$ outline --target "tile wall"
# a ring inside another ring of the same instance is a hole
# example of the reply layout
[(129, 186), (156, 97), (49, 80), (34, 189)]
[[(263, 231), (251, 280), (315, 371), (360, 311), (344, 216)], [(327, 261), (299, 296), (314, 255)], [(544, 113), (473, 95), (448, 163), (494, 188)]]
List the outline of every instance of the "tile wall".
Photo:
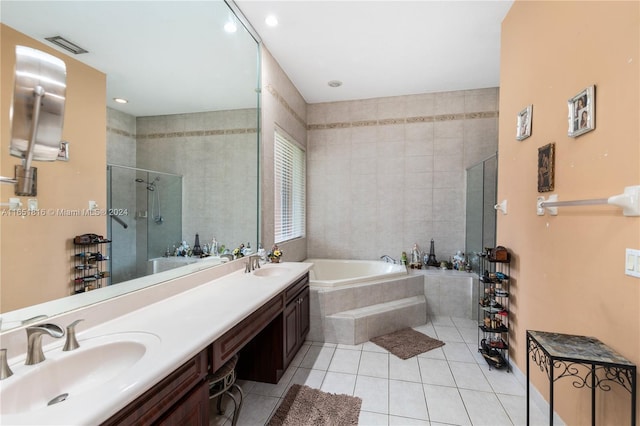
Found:
[(191, 246), (198, 232), (201, 244), (208, 242), (215, 236), (217, 240), (232, 249), (241, 243), (251, 241), (255, 246), (257, 231), (256, 217), (257, 205), (257, 146), (256, 131), (257, 121), (255, 109), (236, 110), (149, 117), (138, 117), (137, 122), (137, 167), (183, 175), (183, 222), (182, 235)]
[(428, 251), (430, 240), (434, 239), (437, 259), (447, 259), (458, 250), (463, 250), (465, 242), (465, 169), (496, 153), (497, 149), (498, 111), (498, 88), (426, 94), (307, 105), (307, 146), (308, 203), (307, 234), (308, 257), (325, 258), (376, 259), (386, 253), (397, 259), (403, 250), (409, 252), (416, 241), (423, 250)]
[[(231, 249), (249, 241), (256, 245), (257, 178), (258, 174), (256, 136), (257, 117), (255, 109), (247, 109), (137, 118), (114, 110), (108, 109), (107, 151), (109, 163), (165, 172), (183, 176), (182, 223), (182, 237), (192, 246), (197, 232), (200, 236), (201, 246), (214, 237)], [(138, 233), (138, 250), (146, 250), (146, 236)], [(122, 183), (122, 190), (131, 190), (134, 198), (136, 185), (132, 181)], [(127, 247), (133, 259), (136, 243), (132, 241)], [(128, 235), (135, 235), (135, 219), (131, 216), (134, 227)], [(178, 241), (166, 241), (166, 245), (172, 245)]]

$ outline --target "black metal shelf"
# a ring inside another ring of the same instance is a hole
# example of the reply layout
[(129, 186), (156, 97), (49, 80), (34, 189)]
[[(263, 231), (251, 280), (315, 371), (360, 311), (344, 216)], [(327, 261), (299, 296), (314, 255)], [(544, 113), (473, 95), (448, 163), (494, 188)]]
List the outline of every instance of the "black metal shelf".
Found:
[(498, 369), (505, 368), (510, 372), (509, 353), (509, 295), (510, 273), (510, 253), (505, 260), (495, 260), (485, 254), (480, 256), (480, 262), (478, 274), (479, 280), (479, 288), (478, 331), (478, 349), (490, 367)]
[(72, 284), (74, 293), (81, 293), (108, 285), (108, 280), (110, 276), (108, 269), (108, 264), (103, 263), (109, 260), (109, 256), (102, 253), (108, 248), (107, 245), (112, 242), (108, 239), (98, 238), (93, 238), (88, 242), (78, 242), (78, 236), (72, 240), (74, 246), (73, 263), (73, 275)]

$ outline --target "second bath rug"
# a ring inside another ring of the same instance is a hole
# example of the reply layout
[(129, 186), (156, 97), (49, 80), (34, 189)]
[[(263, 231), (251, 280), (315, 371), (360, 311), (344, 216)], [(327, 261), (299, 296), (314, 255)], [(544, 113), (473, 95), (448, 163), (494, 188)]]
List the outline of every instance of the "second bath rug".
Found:
[(430, 337), (411, 328), (406, 328), (401, 330), (381, 336), (370, 339), (375, 344), (382, 347), (398, 357), (404, 360), (436, 348), (443, 346), (445, 343), (439, 340)]

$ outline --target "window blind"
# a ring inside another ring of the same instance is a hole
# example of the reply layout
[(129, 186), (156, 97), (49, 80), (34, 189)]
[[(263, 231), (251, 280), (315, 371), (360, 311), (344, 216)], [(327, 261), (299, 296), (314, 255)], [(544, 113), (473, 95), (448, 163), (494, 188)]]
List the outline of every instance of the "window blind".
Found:
[(275, 223), (274, 242), (278, 243), (301, 237), (305, 235), (306, 175), (306, 169), (305, 152), (296, 144), (287, 139), (284, 135), (276, 131), (275, 135), (274, 158), (274, 202), (274, 215)]

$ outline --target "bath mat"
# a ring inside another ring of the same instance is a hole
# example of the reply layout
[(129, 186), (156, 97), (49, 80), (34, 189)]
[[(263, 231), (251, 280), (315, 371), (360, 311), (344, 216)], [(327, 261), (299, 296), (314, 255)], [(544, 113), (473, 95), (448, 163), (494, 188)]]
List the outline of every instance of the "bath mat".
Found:
[(268, 426), (292, 426), (321, 425), (329, 426), (348, 425), (357, 425), (362, 402), (361, 398), (340, 394), (327, 393), (307, 386), (294, 384), (289, 390), (278, 408), (268, 423)]
[(442, 346), (446, 343), (430, 337), (411, 328), (407, 328), (388, 334), (370, 339), (374, 343), (382, 347), (403, 360)]

